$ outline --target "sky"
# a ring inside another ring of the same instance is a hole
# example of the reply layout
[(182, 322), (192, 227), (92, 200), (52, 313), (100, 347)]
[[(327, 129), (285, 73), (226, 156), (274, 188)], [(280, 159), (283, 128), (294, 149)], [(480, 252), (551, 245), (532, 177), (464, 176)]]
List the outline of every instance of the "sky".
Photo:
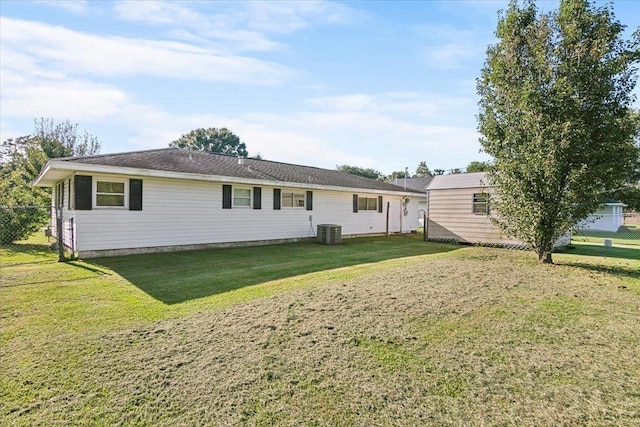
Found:
[[(470, 161), (490, 159), (481, 150), (476, 120), (478, 99), (475, 88), (488, 45), (494, 43), (498, 10), (507, 7), (505, 1), (291, 1), (173, 1), (28, 1), (0, 0), (0, 140), (32, 133), (36, 118), (68, 119), (101, 140), (101, 154), (161, 148), (195, 128), (227, 127), (245, 142), (250, 156), (260, 154), (264, 159), (333, 169), (343, 164), (375, 169), (385, 174), (408, 168), (411, 174), (422, 160), (432, 169), (464, 168)], [(640, 26), (640, 1), (615, 1), (614, 15), (627, 27), (627, 37)], [(547, 11), (557, 8), (557, 1), (538, 1), (539, 9)]]

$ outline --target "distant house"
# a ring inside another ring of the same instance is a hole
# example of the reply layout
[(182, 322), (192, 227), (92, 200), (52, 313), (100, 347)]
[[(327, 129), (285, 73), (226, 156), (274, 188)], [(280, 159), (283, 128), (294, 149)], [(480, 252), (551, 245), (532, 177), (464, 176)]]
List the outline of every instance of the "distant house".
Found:
[(217, 154), (171, 148), (164, 149), (84, 157), (51, 159), (39, 174), (35, 185), (53, 188), (52, 204), (62, 207), (63, 228), (60, 232), (66, 245), (84, 258), (122, 254), (193, 249), (231, 245), (253, 245), (312, 238), (319, 223), (341, 224), (343, 237), (384, 233), (387, 229), (393, 233), (417, 231), (417, 203), (411, 203), (421, 193), (388, 183), (356, 176), (339, 171)]
[(615, 200), (609, 200), (586, 219), (578, 224), (577, 229), (582, 230), (604, 231), (611, 232), (617, 232), (620, 226), (623, 225), (623, 208), (628, 205)]
[[(493, 214), (490, 201), (495, 189), (489, 185), (485, 172), (467, 173), (435, 176), (427, 186), (428, 208), (427, 212), (428, 222), (427, 239), (438, 241), (455, 241), (460, 243), (493, 245), (502, 246), (523, 246), (523, 243), (505, 235), (491, 221), (489, 217)], [(559, 246), (570, 244), (570, 236), (566, 235), (555, 244)]]

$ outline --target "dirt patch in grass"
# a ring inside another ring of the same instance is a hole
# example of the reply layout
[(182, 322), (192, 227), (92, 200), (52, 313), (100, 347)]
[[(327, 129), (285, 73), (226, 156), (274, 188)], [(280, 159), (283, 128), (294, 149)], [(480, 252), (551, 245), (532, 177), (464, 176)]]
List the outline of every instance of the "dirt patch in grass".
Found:
[(424, 258), (424, 262), (334, 283), (326, 283), (220, 309), (108, 333), (80, 342), (62, 343), (50, 354), (62, 367), (43, 379), (35, 368), (33, 378), (22, 378), (21, 393), (33, 393), (31, 407), (12, 407), (5, 394), (2, 412), (7, 424), (203, 425), (638, 425), (640, 418), (640, 280), (573, 265), (536, 266), (528, 253), (482, 248), (469, 248), (450, 254)]

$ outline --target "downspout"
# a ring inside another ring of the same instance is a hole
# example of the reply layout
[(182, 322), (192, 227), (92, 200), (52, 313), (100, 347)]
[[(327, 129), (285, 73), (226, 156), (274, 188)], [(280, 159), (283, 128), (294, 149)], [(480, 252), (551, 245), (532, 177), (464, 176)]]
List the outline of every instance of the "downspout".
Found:
[(399, 233), (402, 234), (403, 230), (402, 222), (404, 210), (404, 196), (402, 196), (400, 200), (400, 207), (399, 211), (400, 219), (400, 226)]

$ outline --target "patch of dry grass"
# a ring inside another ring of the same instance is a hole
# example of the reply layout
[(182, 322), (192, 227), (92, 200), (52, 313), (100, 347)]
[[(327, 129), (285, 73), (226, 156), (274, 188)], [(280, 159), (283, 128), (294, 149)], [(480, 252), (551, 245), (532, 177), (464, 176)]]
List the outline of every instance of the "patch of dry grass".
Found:
[(610, 425), (636, 425), (640, 424), (640, 261), (555, 254), (556, 265), (537, 265), (530, 253), (484, 248), (466, 248), (446, 254), (418, 256), (382, 269), (375, 264), (344, 280), (322, 280), (322, 271), (308, 277), (315, 284), (217, 309), (202, 307), (190, 315), (114, 328), (62, 342), (51, 336), (32, 358), (18, 335), (3, 343), (24, 354), (3, 370), (9, 381), (1, 396), (2, 425), (66, 425), (70, 424), (133, 425)]

